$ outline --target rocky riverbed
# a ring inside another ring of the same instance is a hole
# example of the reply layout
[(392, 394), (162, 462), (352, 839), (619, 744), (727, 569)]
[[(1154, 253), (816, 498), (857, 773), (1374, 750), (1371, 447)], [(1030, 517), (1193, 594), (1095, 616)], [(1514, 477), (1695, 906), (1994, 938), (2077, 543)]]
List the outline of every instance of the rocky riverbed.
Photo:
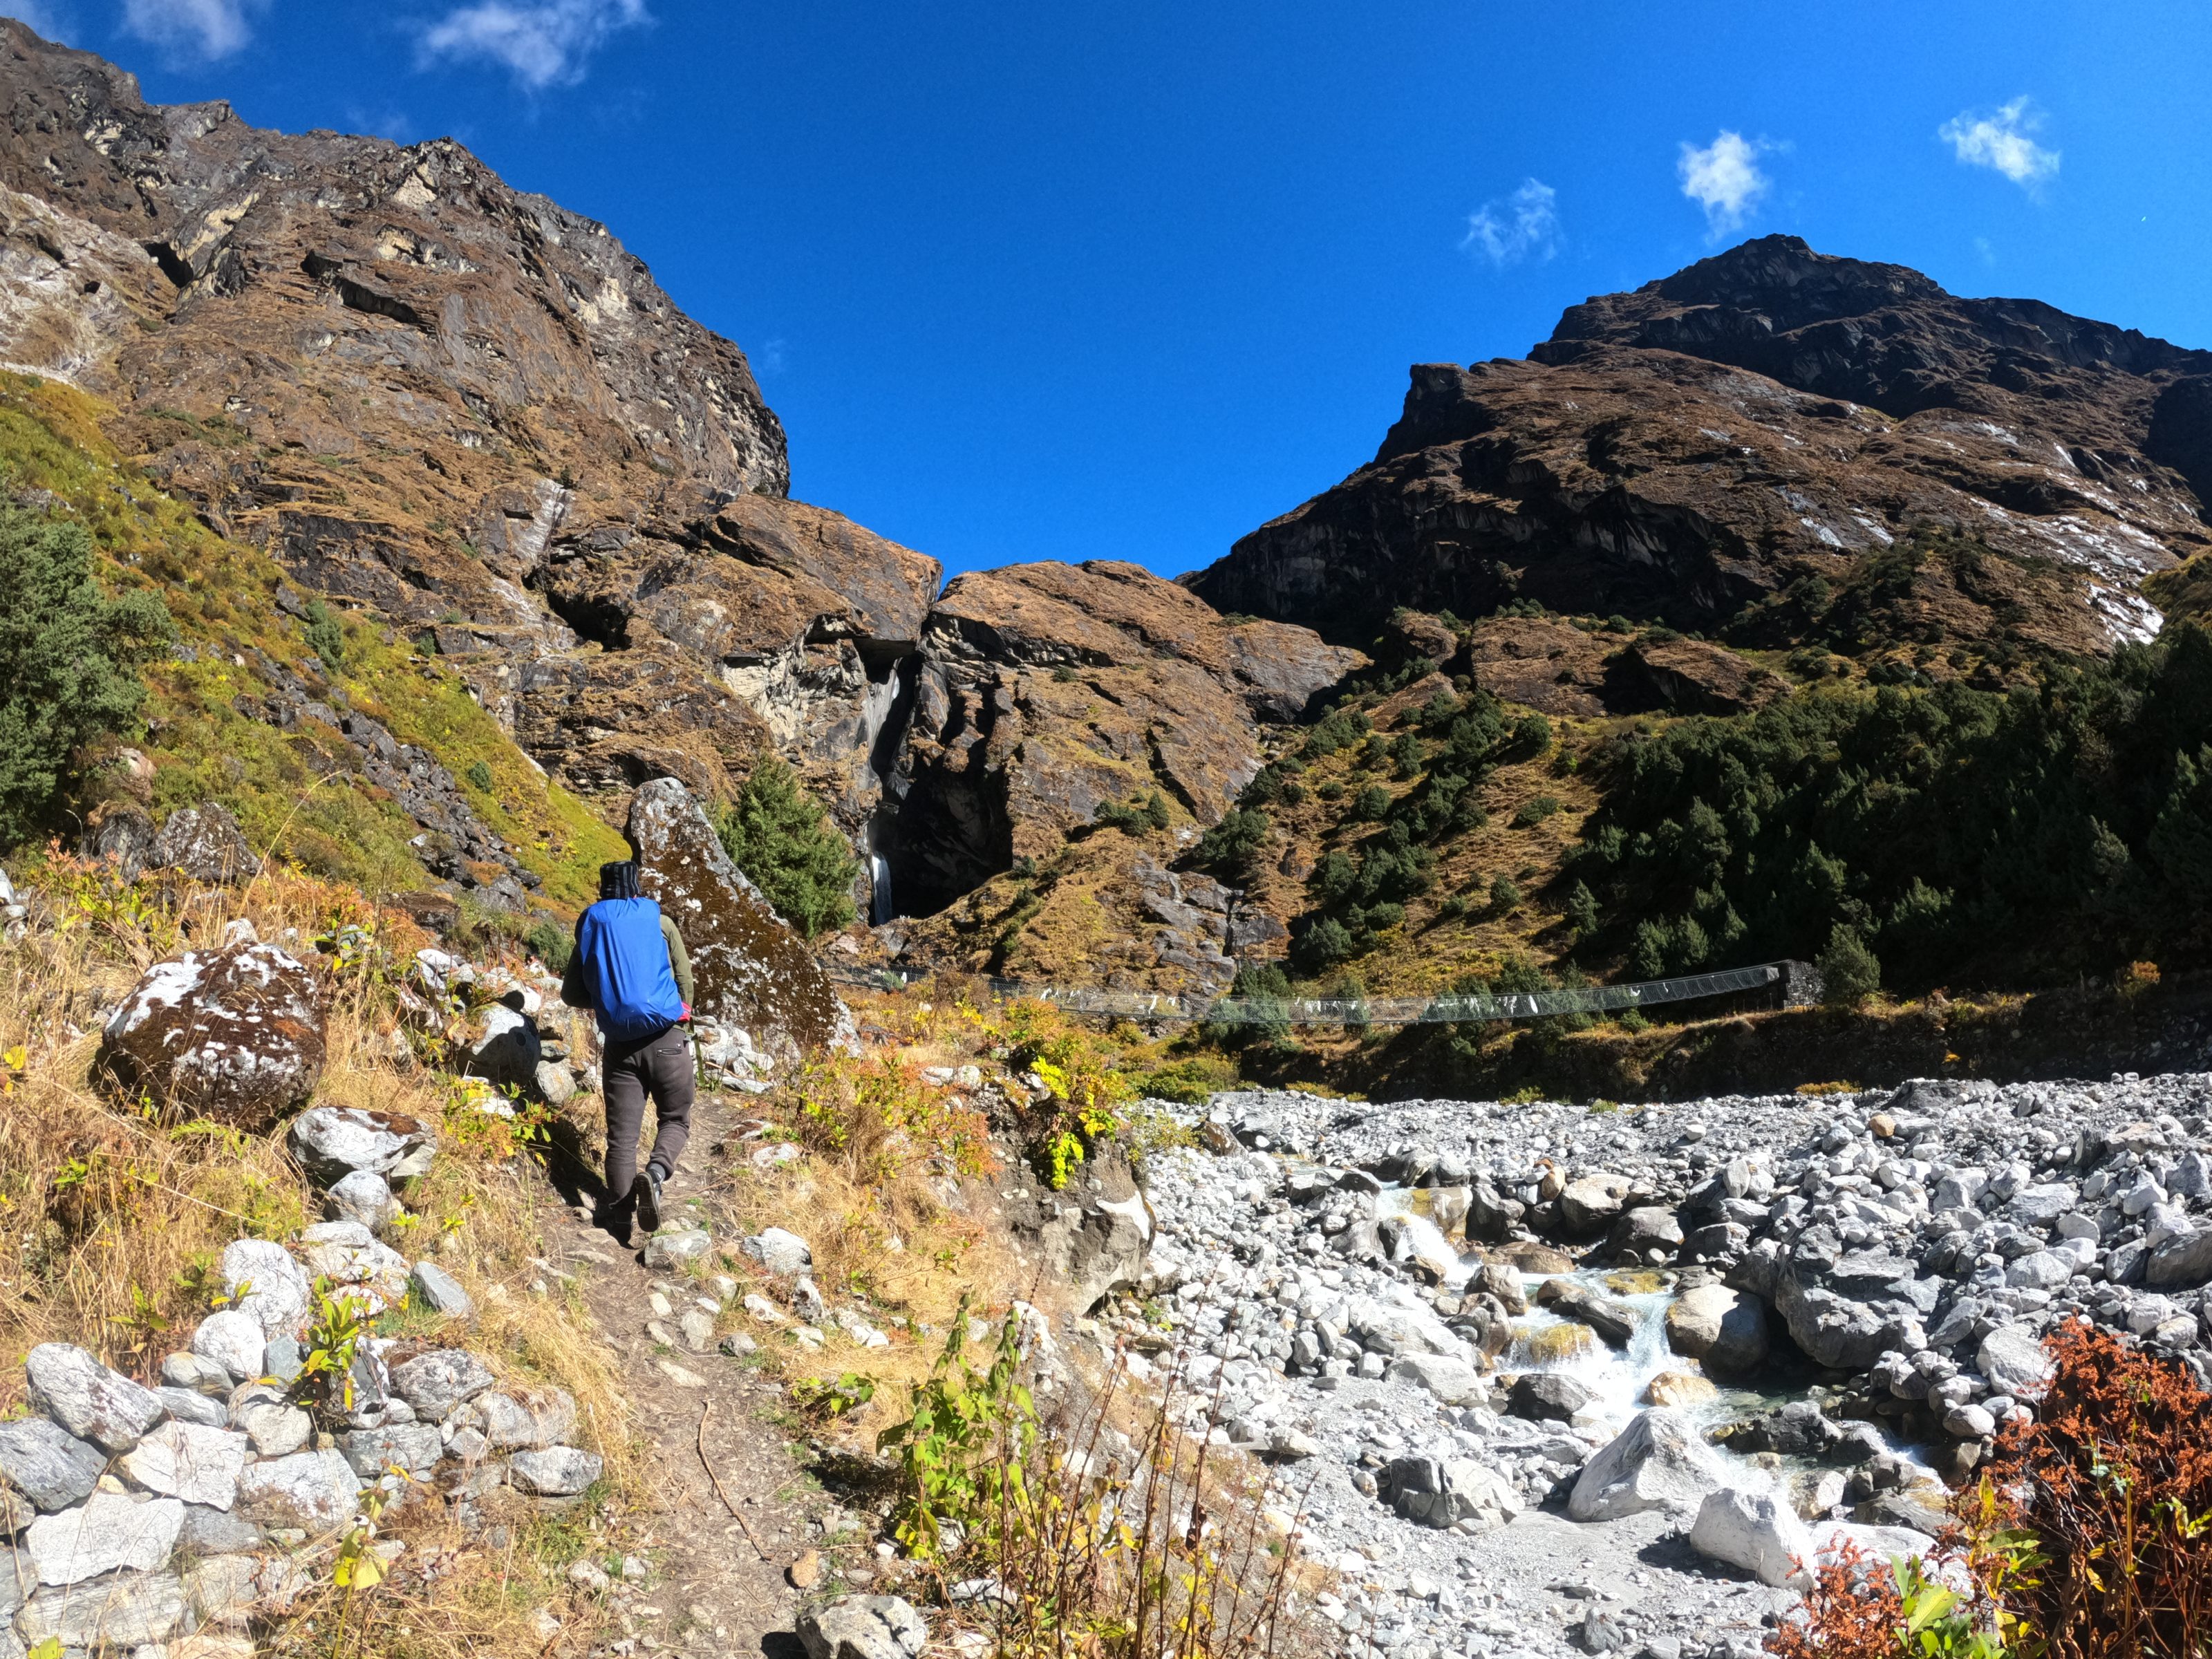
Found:
[(2031, 1413), (2045, 1370), (2039, 1339), (2069, 1317), (2096, 1322), (2212, 1376), (2212, 1074), (2126, 1075), (2102, 1083), (1911, 1083), (1893, 1092), (1705, 1099), (1620, 1110), (1567, 1104), (1419, 1101), (1382, 1106), (1276, 1091), (1218, 1095), (1194, 1124), (1200, 1144), (1150, 1158), (1146, 1183), (1156, 1224), (1138, 1297), (1116, 1316), (1144, 1372), (1180, 1373), (1188, 1411), (1277, 1468), (1276, 1521), (1342, 1577), (1324, 1606), (1351, 1650), (1430, 1659), (1602, 1651), (1678, 1659), (1753, 1654), (1792, 1598), (1792, 1567), (1850, 1539), (1882, 1555), (1927, 1548), (1948, 1483), (1968, 1480), (2001, 1424)]

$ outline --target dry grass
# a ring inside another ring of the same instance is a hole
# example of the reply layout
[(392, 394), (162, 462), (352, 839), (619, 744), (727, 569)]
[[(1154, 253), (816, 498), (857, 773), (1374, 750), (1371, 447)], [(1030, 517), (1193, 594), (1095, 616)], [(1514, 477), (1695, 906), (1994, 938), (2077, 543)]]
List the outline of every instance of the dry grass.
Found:
[[(8, 1091), (0, 1108), (0, 1406), (21, 1401), (22, 1355), (44, 1340), (77, 1342), (147, 1381), (206, 1309), (208, 1277), (224, 1245), (242, 1236), (282, 1238), (321, 1214), (319, 1199), (274, 1136), (251, 1136), (118, 1103), (90, 1079), (100, 1011), (124, 994), (149, 963), (174, 949), (215, 939), (238, 915), (311, 961), (313, 940), (335, 921), (363, 921), (378, 930), (382, 957), (334, 979), (319, 1103), (381, 1108), (432, 1121), (471, 1109), (447, 1077), (414, 1061), (393, 1036), (399, 1021), (392, 975), (422, 939), (404, 921), (369, 911), (352, 890), (289, 874), (265, 876), (243, 892), (120, 884), (110, 874), (57, 857), (33, 878), (34, 928), (19, 945), (0, 947), (0, 1044)], [(605, 1486), (590, 1511), (558, 1518), (519, 1512), (501, 1548), (466, 1550), (442, 1503), (407, 1505), (386, 1530), (409, 1542), (403, 1565), (353, 1612), (360, 1630), (340, 1644), (335, 1588), (310, 1591), (304, 1618), (279, 1639), (299, 1651), (490, 1656), (550, 1653), (535, 1613), (569, 1594), (558, 1571), (605, 1540), (600, 1510), (621, 1510), (642, 1489), (638, 1449), (611, 1357), (598, 1342), (577, 1287), (543, 1271), (541, 1224), (555, 1200), (528, 1158), (497, 1137), (446, 1135), (434, 1168), (405, 1195), (416, 1222), (401, 1243), (409, 1256), (433, 1255), (471, 1291), (479, 1316), (467, 1328), (405, 1309), (382, 1316), (380, 1328), (410, 1338), (466, 1344), (510, 1383), (558, 1385), (578, 1401), (580, 1442), (606, 1459)], [(594, 1627), (595, 1610), (579, 1603), (569, 1623), (579, 1636)]]

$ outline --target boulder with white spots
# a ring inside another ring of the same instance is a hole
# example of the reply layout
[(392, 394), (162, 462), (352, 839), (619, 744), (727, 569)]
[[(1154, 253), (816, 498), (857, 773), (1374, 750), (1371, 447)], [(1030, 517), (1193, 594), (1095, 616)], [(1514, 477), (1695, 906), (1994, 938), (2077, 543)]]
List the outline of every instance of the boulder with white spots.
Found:
[(108, 1018), (95, 1062), (96, 1073), (111, 1090), (134, 1102), (143, 1098), (173, 1116), (207, 1118), (253, 1133), (264, 1133), (311, 1094), (325, 1063), (325, 988), (320, 978), (294, 957), (272, 945), (242, 942), (210, 951), (189, 951), (151, 967)]

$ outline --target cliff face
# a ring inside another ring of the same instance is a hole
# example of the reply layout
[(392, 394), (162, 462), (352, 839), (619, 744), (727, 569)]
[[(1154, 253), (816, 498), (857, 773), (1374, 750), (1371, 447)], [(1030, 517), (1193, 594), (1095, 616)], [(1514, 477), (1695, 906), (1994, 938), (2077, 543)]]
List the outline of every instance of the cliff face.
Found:
[(1401, 605), (1481, 617), (1519, 598), (1564, 612), (1628, 617), (1778, 646), (1810, 637), (1801, 583), (1841, 588), (1886, 557), (1908, 636), (1923, 643), (2092, 653), (2154, 633), (2161, 620), (2142, 584), (2209, 545), (2198, 492), (2212, 489), (2212, 356), (2026, 301), (1959, 299), (1909, 269), (1819, 255), (1796, 238), (1769, 236), (1642, 288), (1573, 307), (1528, 360), (1415, 367), (1403, 415), (1371, 463), (1334, 488), (1243, 538), (1224, 559), (1185, 580), (1215, 606), (1310, 624), (1333, 638), (1364, 641)]

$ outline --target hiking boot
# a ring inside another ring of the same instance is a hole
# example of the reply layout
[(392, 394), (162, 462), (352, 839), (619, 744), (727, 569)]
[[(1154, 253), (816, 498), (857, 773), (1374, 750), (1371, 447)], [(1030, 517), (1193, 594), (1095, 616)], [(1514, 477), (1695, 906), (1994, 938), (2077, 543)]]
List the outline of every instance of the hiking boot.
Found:
[(630, 1194), (637, 1223), (647, 1235), (658, 1232), (662, 1222), (663, 1176), (656, 1166), (648, 1163), (635, 1179)]

